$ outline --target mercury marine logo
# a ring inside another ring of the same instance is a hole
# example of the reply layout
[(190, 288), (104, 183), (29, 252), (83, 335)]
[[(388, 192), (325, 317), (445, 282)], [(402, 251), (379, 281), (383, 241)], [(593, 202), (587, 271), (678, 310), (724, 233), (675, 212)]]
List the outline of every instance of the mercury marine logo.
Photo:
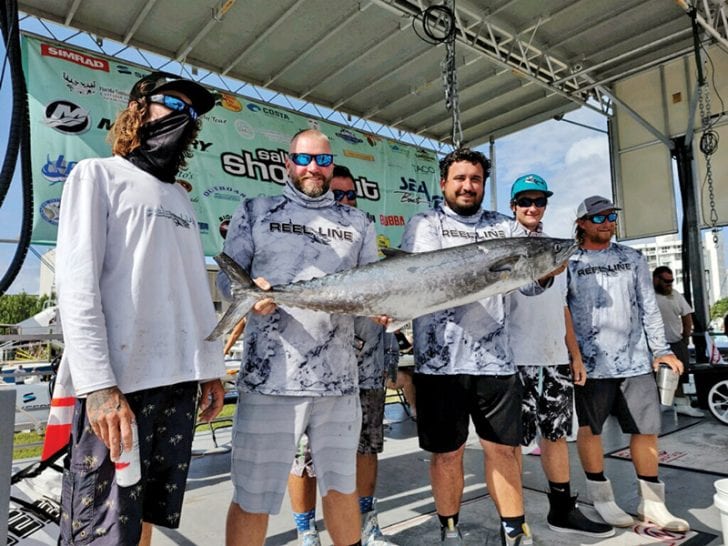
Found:
[(74, 135), (80, 134), (88, 130), (90, 126), (90, 115), (88, 111), (81, 107), (67, 100), (60, 100), (49, 103), (45, 110), (45, 123), (60, 133)]
[(72, 50), (46, 44), (41, 44), (41, 55), (53, 57), (78, 64), (93, 70), (100, 70), (105, 72), (109, 72), (109, 64), (106, 60), (93, 57)]

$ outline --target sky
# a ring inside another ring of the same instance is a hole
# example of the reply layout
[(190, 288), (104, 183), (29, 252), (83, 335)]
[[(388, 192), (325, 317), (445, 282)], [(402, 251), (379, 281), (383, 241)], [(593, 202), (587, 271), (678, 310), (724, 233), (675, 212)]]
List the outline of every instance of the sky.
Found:
[[(545, 231), (553, 237), (571, 237), (573, 233), (573, 221), (578, 203), (589, 195), (599, 194), (611, 197), (611, 190), (608, 143), (606, 134), (561, 121), (552, 120), (500, 139), (496, 141), (496, 166), (497, 210), (508, 214), (508, 206), (510, 185), (519, 176), (530, 173), (537, 173), (546, 180), (554, 194), (550, 201), (544, 218)], [(19, 177), (16, 173), (0, 213), (0, 239), (17, 239), (20, 228), (21, 191)], [(39, 258), (29, 251), (21, 272), (7, 293), (38, 293)], [(9, 127), (9, 119), (11, 106), (9, 77), (6, 71), (0, 94), (0, 157), (4, 158)], [(567, 119), (605, 130), (607, 118), (585, 107), (565, 115)], [(4, 274), (10, 264), (16, 245), (0, 242), (0, 274)], [(33, 249), (42, 254), (47, 247), (35, 245)], [(487, 188), (484, 206), (489, 208), (489, 188)], [(489, 145), (477, 148), (489, 156)], [(4, 57), (4, 47), (0, 43), (0, 62)]]

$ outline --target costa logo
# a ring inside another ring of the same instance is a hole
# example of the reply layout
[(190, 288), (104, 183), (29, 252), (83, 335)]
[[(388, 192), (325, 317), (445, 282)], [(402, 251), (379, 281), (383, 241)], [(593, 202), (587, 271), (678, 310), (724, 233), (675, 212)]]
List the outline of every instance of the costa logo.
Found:
[(86, 55), (76, 51), (47, 44), (41, 44), (41, 55), (57, 58), (77, 64), (93, 70), (97, 70), (109, 72), (109, 65), (108, 61)]
[(80, 106), (72, 102), (65, 100), (58, 100), (47, 104), (44, 115), (44, 122), (50, 127), (63, 134), (77, 135), (86, 131), (90, 128), (91, 120), (89, 112)]

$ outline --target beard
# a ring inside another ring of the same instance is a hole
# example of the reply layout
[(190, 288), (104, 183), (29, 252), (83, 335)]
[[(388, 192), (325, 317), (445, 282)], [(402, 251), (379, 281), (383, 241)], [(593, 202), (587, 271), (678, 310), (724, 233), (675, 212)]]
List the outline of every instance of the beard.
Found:
[(481, 208), (483, 197), (482, 197), (471, 204), (465, 205), (461, 205), (457, 203), (457, 196), (456, 194), (455, 199), (449, 200), (446, 199), (449, 208), (459, 215), (464, 216), (471, 216), (479, 212)]
[(654, 286), (656, 292), (662, 295), (669, 295), (672, 293), (672, 289), (664, 286), (660, 283), (659, 283)]
[(305, 175), (301, 177), (297, 177), (289, 173), (294, 187), (307, 196), (313, 198), (319, 197), (328, 191), (332, 177), (327, 178), (322, 175)]

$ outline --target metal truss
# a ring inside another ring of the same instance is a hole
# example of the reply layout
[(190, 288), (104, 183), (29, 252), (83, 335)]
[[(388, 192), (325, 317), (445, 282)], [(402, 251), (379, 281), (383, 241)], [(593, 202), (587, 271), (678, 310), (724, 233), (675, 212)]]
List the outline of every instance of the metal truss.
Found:
[(728, 52), (728, 7), (725, 0), (718, 1), (710, 0), (676, 0), (676, 3), (688, 13), (696, 9), (696, 21), (708, 35), (709, 34), (724, 51)]
[[(198, 41), (211, 30), (215, 22), (219, 21), (235, 0), (222, 0), (213, 11), (211, 21), (202, 26), (198, 32), (176, 52), (176, 60), (129, 45), (137, 28), (156, 0), (149, 1), (137, 16), (134, 23), (116, 40), (70, 27), (81, 0), (76, 0), (62, 22), (34, 14), (21, 13), (20, 26), (24, 33), (68, 45), (94, 51), (128, 64), (155, 70), (164, 70), (199, 82), (223, 92), (241, 95), (250, 99), (269, 103), (300, 114), (316, 117), (329, 122), (442, 154), (450, 152), (451, 146), (440, 141), (374, 122), (364, 117), (356, 116), (299, 98), (271, 90), (218, 73), (191, 65), (186, 62), (186, 56)], [(245, 52), (237, 55), (239, 61)]]

